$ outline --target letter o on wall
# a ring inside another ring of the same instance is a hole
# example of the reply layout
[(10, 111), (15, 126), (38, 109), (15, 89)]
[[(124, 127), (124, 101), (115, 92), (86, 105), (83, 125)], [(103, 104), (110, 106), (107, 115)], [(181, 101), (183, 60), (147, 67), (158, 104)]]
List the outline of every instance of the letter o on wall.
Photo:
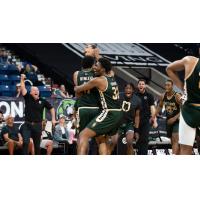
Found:
[[(4, 117), (8, 116), (10, 113), (10, 106), (7, 102), (3, 101), (1, 102), (0, 103), (0, 108), (3, 112), (5, 109), (4, 116)], [(6, 108), (1, 108), (4, 107)]]

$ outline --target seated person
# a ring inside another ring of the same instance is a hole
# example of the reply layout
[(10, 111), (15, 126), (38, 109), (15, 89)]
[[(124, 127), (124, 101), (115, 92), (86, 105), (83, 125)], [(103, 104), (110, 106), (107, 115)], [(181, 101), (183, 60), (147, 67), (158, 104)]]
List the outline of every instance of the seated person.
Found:
[(47, 150), (47, 155), (51, 155), (53, 150), (53, 141), (52, 130), (50, 131), (45, 129), (47, 122), (45, 119), (42, 123), (42, 129), (41, 142), (40, 147)]
[(57, 98), (70, 98), (73, 96), (69, 95), (69, 94), (66, 89), (64, 85), (60, 85), (59, 89), (57, 89), (55, 90), (55, 94)]
[(59, 119), (59, 124), (56, 125), (54, 135), (54, 140), (59, 143), (65, 143), (66, 150), (67, 148), (68, 150), (69, 138), (69, 133), (68, 133), (66, 125), (65, 120), (66, 117), (62, 114), (60, 114)]
[(14, 123), (14, 119), (10, 114), (6, 119), (6, 124), (2, 129), (2, 135), (4, 142), (5, 140), (5, 145), (9, 146), (8, 147), (9, 154), (12, 155), (14, 154), (14, 151), (16, 148), (21, 149), (23, 144), (23, 139), (20, 133), (19, 134), (19, 130)]

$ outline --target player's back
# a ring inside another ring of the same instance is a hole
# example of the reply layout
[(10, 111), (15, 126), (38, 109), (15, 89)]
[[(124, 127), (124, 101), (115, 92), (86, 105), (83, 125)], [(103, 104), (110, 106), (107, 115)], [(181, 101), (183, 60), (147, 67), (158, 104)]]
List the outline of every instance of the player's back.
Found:
[(196, 104), (200, 104), (200, 59), (199, 59), (194, 69), (191, 74), (185, 81), (185, 85), (187, 102), (190, 103)]
[[(99, 101), (99, 97), (98, 90), (95, 88), (84, 92), (80, 98), (78, 98), (77, 103), (77, 107), (99, 107), (100, 103)], [(89, 81), (94, 78), (94, 74), (92, 70), (93, 69), (84, 69), (80, 71), (79, 70), (77, 77), (77, 84), (78, 86), (88, 82)]]
[(121, 108), (119, 98), (119, 92), (117, 82), (116, 82), (114, 77), (112, 76), (104, 76), (107, 80), (108, 84), (106, 90), (102, 92), (103, 91), (99, 91), (101, 103), (103, 109), (119, 109)]

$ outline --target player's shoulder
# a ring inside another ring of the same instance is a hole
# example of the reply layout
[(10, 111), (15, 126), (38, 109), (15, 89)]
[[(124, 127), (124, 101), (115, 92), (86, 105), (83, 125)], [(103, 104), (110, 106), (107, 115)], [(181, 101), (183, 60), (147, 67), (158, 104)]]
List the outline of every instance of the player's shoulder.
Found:
[(182, 58), (183, 61), (187, 63), (193, 61), (198, 61), (196, 60), (200, 59), (194, 56), (186, 56)]

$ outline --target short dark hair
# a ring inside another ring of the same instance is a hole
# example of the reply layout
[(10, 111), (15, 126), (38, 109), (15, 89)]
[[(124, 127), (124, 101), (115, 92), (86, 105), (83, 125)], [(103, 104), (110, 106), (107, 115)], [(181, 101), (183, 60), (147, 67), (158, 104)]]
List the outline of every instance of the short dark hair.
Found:
[(130, 83), (126, 83), (124, 87), (124, 88), (128, 86), (129, 84), (131, 86), (134, 91), (135, 89), (135, 88), (134, 84), (129, 82)]
[(173, 86), (173, 81), (169, 79), (165, 81), (168, 82), (170, 82)]
[(138, 80), (138, 84), (140, 82), (144, 82), (146, 85), (146, 80), (142, 78)]
[(100, 57), (98, 61), (105, 70), (107, 74), (110, 70), (111, 72), (112, 66), (111, 62), (106, 58), (102, 57), (101, 58)]
[(87, 46), (91, 46), (93, 48), (91, 49), (96, 49), (97, 48), (97, 44), (93, 43), (91, 44), (87, 44)]
[(91, 68), (95, 63), (95, 58), (91, 56), (85, 56), (82, 60), (81, 64), (82, 68), (86, 69), (87, 68)]

